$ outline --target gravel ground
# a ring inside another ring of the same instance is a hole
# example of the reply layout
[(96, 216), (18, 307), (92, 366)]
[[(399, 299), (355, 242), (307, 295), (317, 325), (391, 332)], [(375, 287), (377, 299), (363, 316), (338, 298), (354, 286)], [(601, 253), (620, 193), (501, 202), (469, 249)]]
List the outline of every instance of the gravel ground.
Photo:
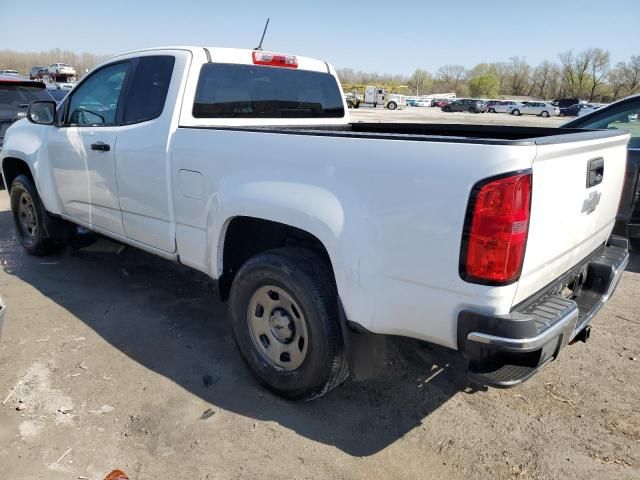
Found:
[(216, 300), (210, 279), (185, 268), (102, 239), (84, 249), (79, 245), (45, 259), (25, 255), (14, 234), (6, 191), (0, 192), (0, 290), (9, 307), (0, 348), (0, 401), (8, 397), (0, 407), (0, 462), (4, 479), (101, 479), (115, 467), (126, 471), (131, 479), (443, 479), (640, 479), (640, 256), (634, 256), (614, 298), (595, 319), (590, 343), (573, 345), (532, 380), (514, 389), (472, 392), (466, 388), (464, 364), (454, 352), (406, 339), (392, 339), (384, 372), (370, 381), (346, 384), (318, 401), (304, 404), (286, 402), (258, 386), (242, 362), (232, 340), (225, 306)]

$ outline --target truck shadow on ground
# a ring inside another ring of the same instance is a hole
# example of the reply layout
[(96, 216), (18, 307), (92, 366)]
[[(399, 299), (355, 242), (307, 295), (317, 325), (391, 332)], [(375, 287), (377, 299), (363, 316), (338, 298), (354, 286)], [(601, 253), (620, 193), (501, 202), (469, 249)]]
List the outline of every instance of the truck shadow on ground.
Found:
[(145, 367), (165, 377), (217, 407), (255, 419), (274, 421), (310, 439), (334, 446), (351, 455), (364, 456), (376, 453), (421, 424), (422, 420), (467, 386), (464, 363), (455, 352), (408, 339), (391, 338), (386, 364), (379, 375), (368, 381), (348, 383), (316, 401), (307, 403), (288, 402), (272, 394), (257, 384), (236, 349), (228, 323), (226, 305), (218, 302), (211, 279), (188, 268), (166, 261), (132, 248), (125, 248), (119, 253), (91, 252), (74, 248), (44, 259), (26, 255), (15, 238), (10, 212), (0, 212), (0, 249), (4, 271), (28, 283), (81, 320), (108, 342)]

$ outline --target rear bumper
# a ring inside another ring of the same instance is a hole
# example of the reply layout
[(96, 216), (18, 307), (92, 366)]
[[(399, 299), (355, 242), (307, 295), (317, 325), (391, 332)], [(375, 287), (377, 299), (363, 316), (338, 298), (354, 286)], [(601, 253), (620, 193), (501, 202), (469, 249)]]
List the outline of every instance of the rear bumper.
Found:
[[(608, 299), (612, 296), (629, 261), (627, 239), (612, 236), (607, 246), (600, 248), (554, 282), (516, 306), (508, 315), (489, 315), (467, 310), (460, 312), (458, 319), (458, 347), (469, 363), (470, 376), (474, 381), (485, 385), (504, 388), (514, 386), (528, 379), (543, 366), (557, 357), (561, 349), (574, 339), (587, 339), (589, 332), (589, 323)], [(561, 295), (566, 286), (574, 283), (574, 288), (571, 296)]]

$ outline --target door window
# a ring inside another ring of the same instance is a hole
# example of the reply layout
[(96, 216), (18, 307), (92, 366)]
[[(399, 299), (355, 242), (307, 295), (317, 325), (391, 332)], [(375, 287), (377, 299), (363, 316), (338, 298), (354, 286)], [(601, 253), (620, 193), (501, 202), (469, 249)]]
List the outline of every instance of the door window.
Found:
[(154, 119), (161, 115), (164, 107), (167, 94), (172, 75), (175, 60), (174, 56), (146, 56), (140, 57), (135, 69), (125, 103), (124, 123), (128, 124), (142, 122)]
[(106, 126), (115, 124), (121, 92), (129, 67), (128, 61), (110, 65), (99, 70), (81, 84), (76, 91), (72, 93), (69, 105), (68, 123), (74, 125), (93, 125)]

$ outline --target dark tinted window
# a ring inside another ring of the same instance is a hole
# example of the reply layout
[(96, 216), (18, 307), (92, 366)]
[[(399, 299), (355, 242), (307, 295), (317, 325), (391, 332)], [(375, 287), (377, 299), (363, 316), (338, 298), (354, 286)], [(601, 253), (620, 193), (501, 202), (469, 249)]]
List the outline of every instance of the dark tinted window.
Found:
[(175, 61), (174, 56), (149, 56), (140, 57), (126, 98), (124, 119), (124, 123), (134, 123), (146, 121), (159, 117), (163, 111)]
[(263, 66), (209, 63), (202, 66), (196, 93), (192, 116), (199, 118), (299, 118), (344, 117), (343, 101), (336, 80), (331, 74), (294, 69)]
[(558, 101), (558, 105), (560, 108), (564, 108), (579, 104), (579, 100), (577, 99), (561, 99)]
[(17, 82), (9, 82), (7, 83), (0, 83), (0, 120), (12, 120), (20, 110), (25, 111), (27, 108), (21, 108), (20, 105), (25, 105), (37, 100), (47, 100), (51, 101), (52, 97), (49, 95), (44, 87), (39, 87), (30, 86), (25, 83), (21, 84)]

